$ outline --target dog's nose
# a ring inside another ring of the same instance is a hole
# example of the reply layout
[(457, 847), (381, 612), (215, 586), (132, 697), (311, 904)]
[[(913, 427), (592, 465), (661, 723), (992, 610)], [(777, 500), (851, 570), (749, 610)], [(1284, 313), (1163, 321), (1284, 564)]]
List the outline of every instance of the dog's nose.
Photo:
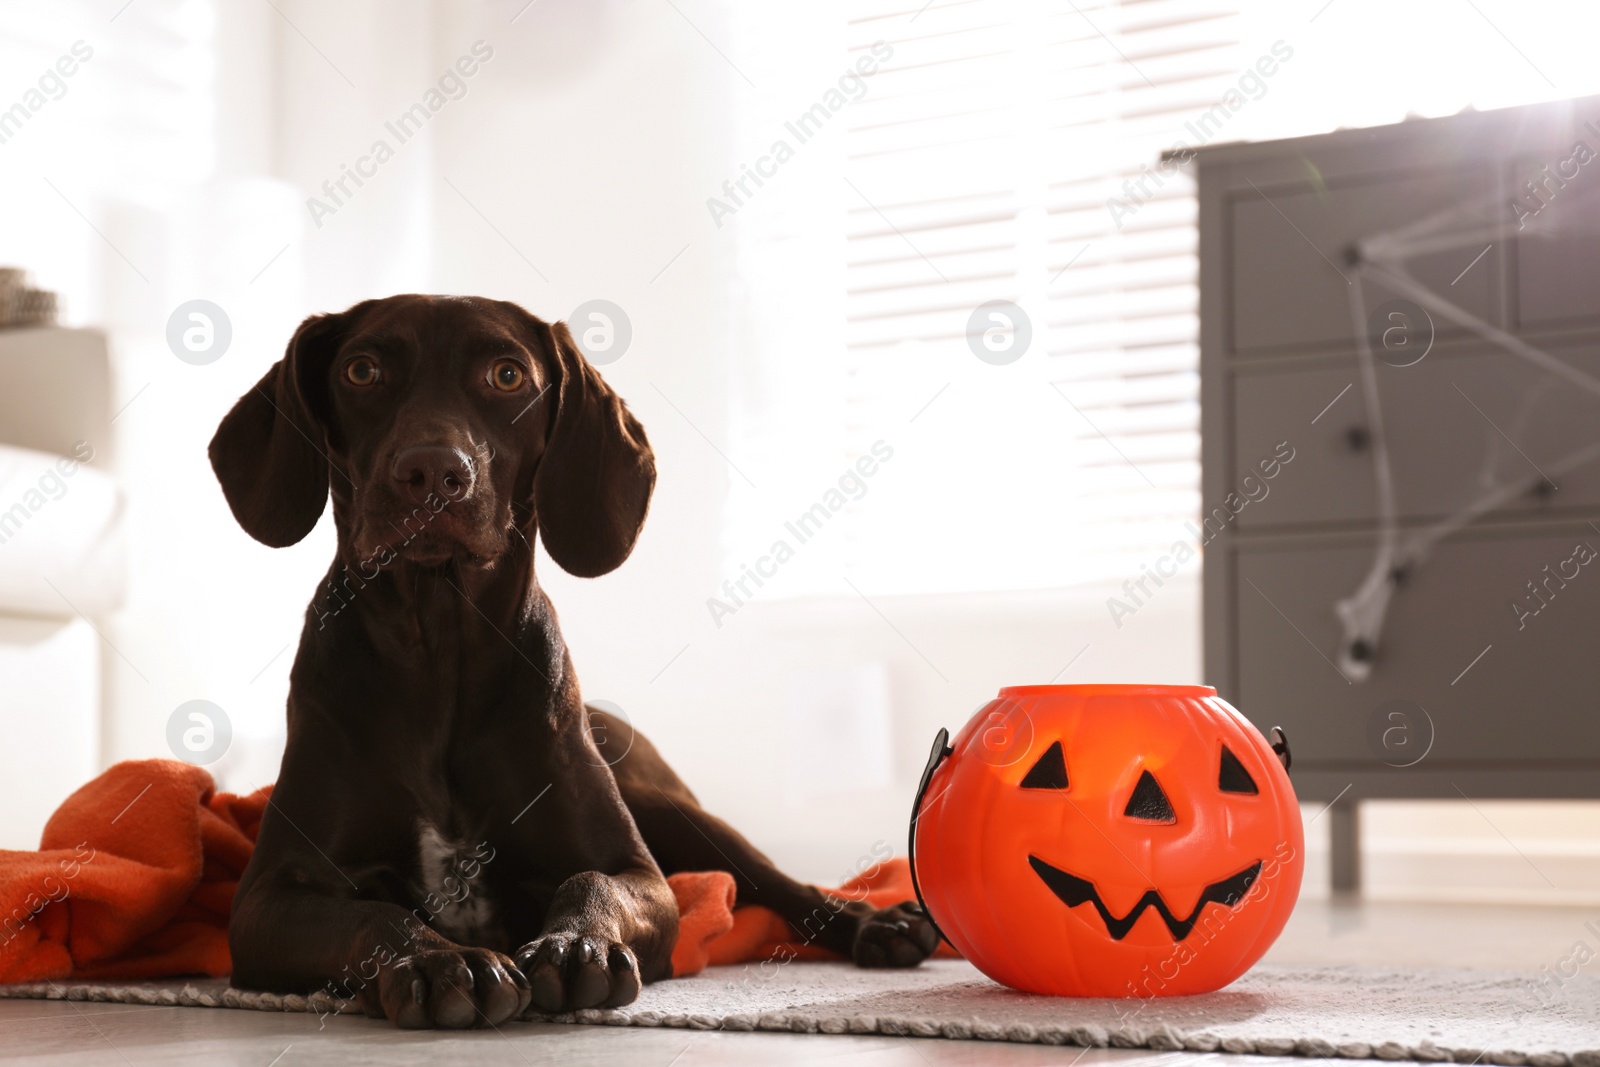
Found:
[(443, 446), (414, 446), (398, 452), (393, 463), (392, 474), (412, 500), (419, 504), (426, 503), (430, 494), (436, 494), (444, 500), (457, 500), (469, 495), (475, 483), (474, 465), (469, 457), (459, 449)]

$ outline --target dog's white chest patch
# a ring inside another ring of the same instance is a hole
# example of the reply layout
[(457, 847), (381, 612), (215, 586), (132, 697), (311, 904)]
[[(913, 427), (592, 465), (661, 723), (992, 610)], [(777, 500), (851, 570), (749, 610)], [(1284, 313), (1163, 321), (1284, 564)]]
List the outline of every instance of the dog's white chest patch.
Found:
[(418, 825), (419, 918), (425, 918), (433, 927), (462, 945), (493, 946), (501, 939), (501, 931), (484, 880), (484, 867), (493, 860), (494, 850), (486, 843), (473, 845), (447, 838), (431, 823), (420, 821)]

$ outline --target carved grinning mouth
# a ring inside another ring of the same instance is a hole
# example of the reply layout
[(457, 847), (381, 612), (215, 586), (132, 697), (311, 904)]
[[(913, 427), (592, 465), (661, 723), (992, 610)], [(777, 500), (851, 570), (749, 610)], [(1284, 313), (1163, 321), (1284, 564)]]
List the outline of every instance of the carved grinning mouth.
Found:
[(1258, 862), (1237, 874), (1206, 886), (1188, 919), (1179, 919), (1173, 914), (1157, 890), (1148, 890), (1124, 918), (1116, 918), (1106, 907), (1093, 883), (1061, 870), (1031, 854), (1028, 862), (1048, 888), (1070, 908), (1091, 902), (1100, 915), (1111, 937), (1120, 941), (1127, 935), (1147, 908), (1155, 908), (1176, 941), (1182, 941), (1191, 933), (1207, 903), (1218, 903), (1231, 908), (1243, 899), (1261, 872), (1263, 864)]

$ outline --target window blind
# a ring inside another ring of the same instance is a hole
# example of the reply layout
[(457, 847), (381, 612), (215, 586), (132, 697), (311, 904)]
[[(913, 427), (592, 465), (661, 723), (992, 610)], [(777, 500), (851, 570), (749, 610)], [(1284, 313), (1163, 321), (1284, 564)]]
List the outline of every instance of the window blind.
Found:
[[(883, 439), (897, 449), (868, 492), (841, 512), (827, 549), (816, 551), (782, 591), (795, 595), (849, 593), (841, 576), (868, 593), (928, 593), (1060, 586), (1129, 572), (1168, 549), (1197, 511), (1199, 475), (1195, 203), (1189, 178), (1159, 169), (1159, 154), (1233, 86), (1244, 65), (1237, 5), (1204, 0), (1094, 0), (1064, 5), (1018, 0), (974, 0), (923, 5), (895, 0), (855, 0), (829, 12), (840, 21), (835, 38), (822, 28), (808, 41), (843, 71), (863, 56), (893, 51), (833, 121), (837, 144), (793, 166), (791, 186), (741, 232), (741, 268), (757, 336), (775, 294), (811, 295), (811, 314), (838, 317), (837, 331), (810, 324), (805, 388), (785, 391), (786, 365), (745, 371), (769, 382), (765, 391), (738, 396), (758, 410), (735, 439), (735, 452), (783, 486), (825, 485), (827, 464), (809, 464), (795, 452), (824, 453), (837, 466)], [(979, 306), (998, 299), (1019, 305), (1031, 325), (1031, 342), (1022, 358), (1001, 367), (980, 361), (968, 343), (968, 321)], [(772, 492), (747, 487), (734, 494), (730, 568), (758, 547)], [(785, 411), (785, 397), (808, 407), (804, 420)]]

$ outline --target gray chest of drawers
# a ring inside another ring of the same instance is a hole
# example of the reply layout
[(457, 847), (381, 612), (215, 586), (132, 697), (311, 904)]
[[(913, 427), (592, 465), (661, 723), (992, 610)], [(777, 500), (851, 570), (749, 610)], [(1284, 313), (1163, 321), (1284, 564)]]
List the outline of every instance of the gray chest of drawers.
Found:
[[(1333, 801), (1335, 887), (1357, 887), (1356, 801), (1380, 797), (1600, 797), (1600, 305), (1600, 97), (1575, 102), (1457, 116), (1278, 142), (1201, 148), (1195, 160), (1200, 218), (1203, 507), (1209, 519), (1204, 560), (1205, 664), (1209, 682), (1264, 729), (1281, 723), (1293, 744), (1296, 788), (1309, 800)], [(1259, 465), (1293, 451), (1268, 480)]]

